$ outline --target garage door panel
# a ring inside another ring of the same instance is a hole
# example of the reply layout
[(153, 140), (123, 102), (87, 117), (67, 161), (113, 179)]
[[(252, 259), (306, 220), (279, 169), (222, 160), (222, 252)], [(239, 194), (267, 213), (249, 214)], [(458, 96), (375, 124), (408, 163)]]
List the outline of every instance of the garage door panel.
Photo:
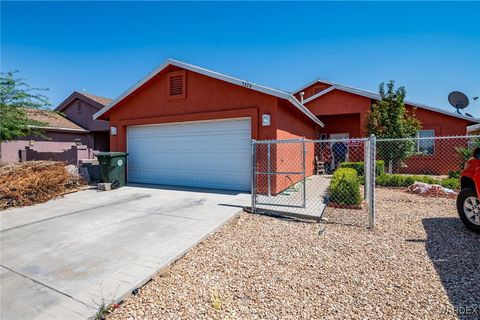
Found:
[(251, 136), (250, 121), (246, 119), (231, 119), (227, 120), (211, 121), (128, 127), (127, 132), (127, 148), (129, 153), (128, 172), (128, 178), (130, 182), (148, 183), (239, 190), (249, 190), (251, 170), (250, 142)]

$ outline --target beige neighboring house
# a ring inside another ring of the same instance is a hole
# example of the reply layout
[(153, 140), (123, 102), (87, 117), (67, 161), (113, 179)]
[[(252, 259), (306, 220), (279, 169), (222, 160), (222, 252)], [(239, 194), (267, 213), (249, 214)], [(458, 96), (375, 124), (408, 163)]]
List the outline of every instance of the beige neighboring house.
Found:
[(470, 135), (480, 135), (480, 124), (476, 124), (467, 127), (467, 134)]

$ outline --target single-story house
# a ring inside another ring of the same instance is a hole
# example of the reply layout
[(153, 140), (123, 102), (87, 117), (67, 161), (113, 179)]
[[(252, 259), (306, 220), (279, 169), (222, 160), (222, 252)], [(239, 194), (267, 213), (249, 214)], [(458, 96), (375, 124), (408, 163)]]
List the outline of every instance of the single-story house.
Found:
[(78, 151), (82, 157), (88, 157), (88, 149), (77, 147), (89, 145), (91, 138), (88, 131), (57, 113), (49, 110), (25, 109), (29, 118), (47, 124), (41, 127), (43, 130), (42, 136), (28, 136), (9, 141), (0, 142), (0, 161), (5, 162), (18, 162), (32, 160), (51, 160), (66, 161), (72, 164), (77, 164), (78, 159), (77, 155)]
[[(341, 138), (366, 137), (365, 118), (373, 102), (379, 99), (378, 94), (326, 81), (315, 81), (292, 93), (270, 88), (175, 60), (169, 59), (95, 114), (93, 119), (109, 121), (111, 127), (110, 150), (128, 152), (127, 179), (130, 182), (215, 188), (247, 191), (251, 189), (252, 158), (251, 139), (262, 140)], [(480, 120), (412, 102), (407, 101), (407, 109), (414, 112), (423, 124), (419, 136), (465, 135), (467, 126)], [(438, 172), (430, 166), (436, 161), (440, 164), (455, 151), (452, 146), (445, 148), (430, 141), (422, 141), (418, 147), (424, 155), (412, 162), (410, 169), (417, 172), (444, 174), (456, 165), (453, 160), (449, 167), (442, 167), (442, 172)], [(270, 172), (298, 172), (302, 170), (302, 146), (298, 142), (295, 147), (285, 144), (273, 146), (270, 151)], [(275, 194), (301, 179), (301, 175), (271, 175), (271, 191)], [(320, 157), (313, 143), (306, 143), (305, 170), (307, 176), (314, 173), (315, 156)], [(267, 172), (267, 147), (257, 146), (256, 160), (257, 172)], [(266, 191), (267, 174), (259, 174), (256, 179), (259, 192)]]
[[(168, 60), (94, 115), (94, 119), (109, 120), (111, 127), (110, 150), (129, 152), (127, 171), (128, 182), (202, 187), (248, 191), (251, 187), (252, 156), (251, 139), (267, 140), (301, 138), (313, 139), (323, 123), (291, 94), (174, 60)], [(292, 153), (281, 152), (281, 146), (271, 152), (272, 170), (300, 170), (301, 163), (297, 161), (298, 168), (283, 168), (290, 162), (283, 158)], [(273, 193), (288, 187), (289, 182), (284, 178), (274, 176), (271, 181)], [(307, 172), (313, 173), (313, 145), (308, 151)], [(266, 164), (266, 152), (259, 152), (258, 164)], [(260, 189), (266, 182), (266, 177), (259, 176)], [(298, 158), (302, 155), (299, 147)]]
[[(294, 95), (316, 116), (327, 125), (322, 129), (317, 138), (322, 139), (367, 137), (366, 125), (367, 115), (374, 103), (380, 99), (380, 95), (374, 92), (352, 87), (326, 80), (316, 80), (295, 91)], [(469, 125), (478, 124), (480, 120), (475, 118), (411, 101), (404, 101), (408, 112), (414, 113), (416, 118), (420, 120), (422, 127), (418, 134), (419, 137), (457, 136), (465, 136)], [(431, 139), (419, 141), (417, 145), (419, 155), (407, 160), (405, 169), (408, 173), (445, 174), (450, 170), (458, 170), (458, 159), (453, 143), (463, 143), (459, 141), (449, 140), (435, 141)], [(361, 158), (363, 153), (358, 151), (357, 156)], [(349, 159), (354, 161), (360, 159)]]
[(86, 93), (74, 92), (53, 111), (47, 110), (25, 109), (29, 118), (45, 123), (43, 136), (34, 136), (20, 137), (11, 141), (1, 142), (0, 147), (1, 152), (0, 161), (7, 162), (15, 162), (33, 160), (52, 160), (65, 161), (76, 165), (79, 159), (88, 159), (94, 157), (94, 151), (109, 151), (110, 138), (108, 121), (94, 120), (92, 116), (112, 100)]

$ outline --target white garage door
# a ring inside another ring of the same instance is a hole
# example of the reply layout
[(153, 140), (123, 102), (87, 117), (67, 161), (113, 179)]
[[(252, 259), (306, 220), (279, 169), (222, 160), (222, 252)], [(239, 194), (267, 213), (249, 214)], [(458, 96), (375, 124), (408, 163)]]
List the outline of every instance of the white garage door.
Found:
[(250, 190), (251, 164), (251, 136), (250, 119), (228, 119), (228, 120), (188, 122), (168, 124), (127, 127), (128, 177), (129, 182), (185, 186), (237, 190), (246, 191)]

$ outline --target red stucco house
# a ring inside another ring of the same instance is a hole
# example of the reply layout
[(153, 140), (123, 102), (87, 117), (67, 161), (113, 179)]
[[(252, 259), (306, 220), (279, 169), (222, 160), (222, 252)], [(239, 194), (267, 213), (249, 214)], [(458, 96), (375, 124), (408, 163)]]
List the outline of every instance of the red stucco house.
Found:
[[(373, 102), (380, 98), (377, 94), (326, 81), (315, 81), (303, 87), (293, 94), (249, 82), (175, 60), (169, 59), (95, 114), (93, 119), (109, 121), (111, 127), (110, 144), (111, 151), (128, 151), (127, 180), (130, 182), (216, 188), (248, 191), (251, 187), (252, 162), (251, 139), (266, 140), (296, 139), (300, 138), (313, 139), (343, 137), (365, 137), (365, 117)], [(479, 120), (408, 101), (406, 106), (423, 122), (422, 135), (465, 135), (467, 126)], [(271, 149), (271, 171), (301, 171), (302, 150), (293, 151), (292, 146), (282, 144)], [(301, 176), (291, 179), (275, 175), (271, 177), (272, 192), (277, 193), (299, 180)], [(313, 142), (306, 145), (306, 175), (313, 175), (316, 152)], [(266, 149), (259, 146), (256, 161), (257, 171), (266, 171)], [(434, 157), (446, 156), (451, 150), (446, 151), (437, 146), (434, 154), (425, 159), (424, 164), (431, 164)], [(265, 188), (267, 177), (260, 175), (257, 182), (260, 192)], [(414, 169), (425, 172), (421, 158)]]
[[(110, 147), (112, 151), (125, 151), (129, 153), (127, 172), (129, 182), (164, 184), (250, 191), (252, 162), (251, 149), (251, 139), (283, 139), (304, 137), (312, 139), (323, 123), (298, 101), (292, 94), (263, 86), (174, 60), (168, 60), (94, 115), (94, 119), (109, 120), (111, 127)], [(272, 170), (282, 170), (282, 164), (286, 163), (287, 153), (278, 148), (272, 151)], [(273, 192), (279, 191), (288, 186), (272, 177)], [(313, 149), (308, 152), (308, 171), (313, 172)]]
[[(323, 122), (327, 124), (322, 130), (317, 138), (345, 138), (366, 137), (366, 117), (373, 103), (380, 99), (380, 95), (374, 92), (360, 89), (325, 80), (316, 80), (296, 90), (295, 95), (316, 116)], [(462, 136), (467, 135), (467, 126), (480, 123), (478, 119), (411, 101), (405, 101), (407, 111), (414, 113), (423, 125), (419, 133), (419, 137)], [(420, 142), (418, 148), (423, 155), (412, 158), (407, 164), (408, 173), (421, 173), (446, 174), (450, 170), (458, 170), (457, 155), (451, 141), (435, 141), (433, 139)], [(431, 166), (436, 163), (439, 167)]]

